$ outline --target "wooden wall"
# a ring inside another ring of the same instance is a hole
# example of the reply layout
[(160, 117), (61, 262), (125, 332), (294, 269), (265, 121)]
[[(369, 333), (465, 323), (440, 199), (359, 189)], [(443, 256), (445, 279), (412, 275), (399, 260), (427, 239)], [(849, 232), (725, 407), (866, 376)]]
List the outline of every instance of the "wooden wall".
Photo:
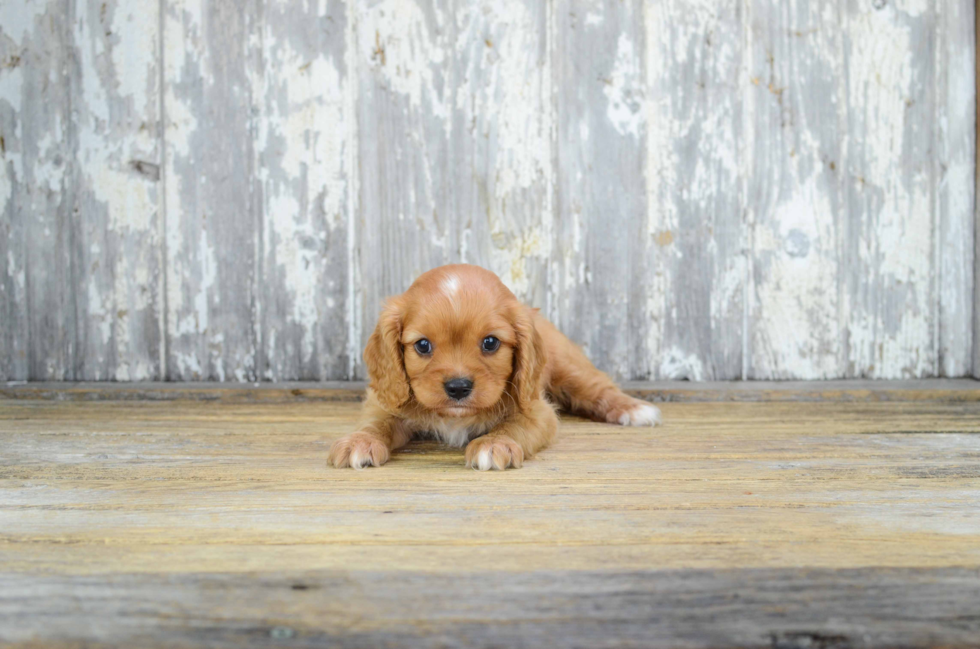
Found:
[[(974, 274), (974, 303), (973, 307), (974, 315), (973, 374), (974, 378), (980, 378), (980, 199), (974, 190), (975, 211), (976, 215), (974, 222), (975, 231)], [(976, 0), (974, 9), (975, 15), (975, 25), (973, 45), (976, 52), (975, 67), (976, 80), (975, 89), (980, 88), (980, 42), (977, 37), (980, 33), (980, 0)], [(975, 188), (980, 186), (980, 104), (975, 91), (974, 102), (977, 118), (975, 123), (977, 127), (975, 148), (976, 160), (976, 179)]]
[(980, 369), (974, 357), (975, 249), (975, 4), (971, 0), (207, 0), (13, 0), (0, 3), (0, 380), (320, 380), (364, 377), (360, 353), (384, 296), (402, 291), (424, 269), (456, 260), (485, 265), (578, 341), (600, 367), (621, 378), (755, 379), (961, 376)]

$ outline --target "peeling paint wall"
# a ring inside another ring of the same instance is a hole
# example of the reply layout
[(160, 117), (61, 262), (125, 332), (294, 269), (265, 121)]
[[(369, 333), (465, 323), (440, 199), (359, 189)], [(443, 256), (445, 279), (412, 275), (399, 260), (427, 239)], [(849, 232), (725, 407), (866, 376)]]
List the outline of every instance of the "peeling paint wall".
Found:
[(975, 4), (968, 0), (403, 0), (18, 0), (0, 4), (0, 380), (327, 380), (365, 377), (360, 353), (383, 301), (433, 265), (461, 261), (490, 267), (522, 298), (541, 309), (616, 378), (731, 379), (905, 378), (980, 373), (977, 304)]

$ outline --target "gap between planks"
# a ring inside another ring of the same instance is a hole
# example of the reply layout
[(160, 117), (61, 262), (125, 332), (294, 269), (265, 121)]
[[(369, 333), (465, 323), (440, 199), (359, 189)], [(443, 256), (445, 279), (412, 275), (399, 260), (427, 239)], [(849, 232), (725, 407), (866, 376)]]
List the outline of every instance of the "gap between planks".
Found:
[[(877, 402), (922, 401), (959, 403), (980, 401), (980, 380), (968, 379), (934, 379), (891, 381), (875, 380), (690, 382), (678, 381), (626, 382), (621, 385), (629, 394), (651, 402)], [(358, 381), (333, 381), (329, 382), (235, 383), (190, 382), (186, 383), (152, 382), (117, 383), (101, 382), (9, 382), (0, 385), (0, 399), (46, 399), (76, 401), (166, 401), (177, 400), (216, 401), (234, 403), (270, 403), (303, 401), (356, 402), (363, 401), (366, 383)]]

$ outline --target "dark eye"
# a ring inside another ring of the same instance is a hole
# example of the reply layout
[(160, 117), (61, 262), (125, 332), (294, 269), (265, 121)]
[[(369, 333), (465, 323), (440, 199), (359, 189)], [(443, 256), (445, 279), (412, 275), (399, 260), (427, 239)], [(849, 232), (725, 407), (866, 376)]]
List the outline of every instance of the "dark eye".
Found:
[(423, 355), (429, 355), (432, 351), (432, 346), (429, 340), (423, 338), (419, 340), (414, 344), (414, 348), (418, 354)]
[(484, 352), (491, 353), (496, 351), (500, 346), (500, 340), (493, 336), (488, 336), (483, 339), (482, 344), (482, 348)]

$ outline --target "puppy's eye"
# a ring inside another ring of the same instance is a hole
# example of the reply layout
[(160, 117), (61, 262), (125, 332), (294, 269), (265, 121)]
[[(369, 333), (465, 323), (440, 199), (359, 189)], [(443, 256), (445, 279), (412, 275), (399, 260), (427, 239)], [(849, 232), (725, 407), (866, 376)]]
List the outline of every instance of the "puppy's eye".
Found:
[(493, 336), (488, 336), (483, 339), (482, 344), (482, 348), (484, 352), (491, 353), (496, 351), (500, 346), (500, 340)]
[(429, 355), (432, 351), (432, 346), (429, 340), (423, 338), (419, 340), (414, 344), (414, 348), (418, 354), (423, 355)]

